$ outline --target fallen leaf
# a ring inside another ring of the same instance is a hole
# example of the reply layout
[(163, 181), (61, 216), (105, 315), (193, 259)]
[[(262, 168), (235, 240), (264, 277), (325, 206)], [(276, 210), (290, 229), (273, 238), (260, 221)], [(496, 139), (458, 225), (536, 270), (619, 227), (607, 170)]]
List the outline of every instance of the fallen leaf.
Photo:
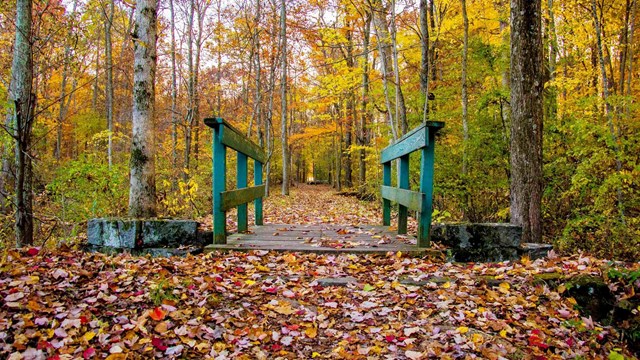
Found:
[(166, 314), (160, 307), (155, 307), (155, 308), (151, 310), (149, 315), (152, 319), (156, 321), (160, 321), (163, 320)]

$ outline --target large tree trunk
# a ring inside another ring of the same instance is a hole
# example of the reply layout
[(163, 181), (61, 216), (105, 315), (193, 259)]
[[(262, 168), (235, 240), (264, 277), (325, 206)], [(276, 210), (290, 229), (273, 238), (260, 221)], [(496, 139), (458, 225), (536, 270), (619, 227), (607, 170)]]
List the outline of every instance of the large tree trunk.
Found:
[(541, 31), (541, 0), (511, 0), (511, 71), (510, 75), (512, 116), (511, 125), (511, 151), (510, 155), (511, 171), (511, 187), (510, 204), (511, 222), (523, 227), (522, 242), (538, 242), (542, 241), (541, 216), (541, 200), (543, 187), (542, 164), (543, 98), (543, 53)]
[(20, 247), (33, 243), (32, 179), (30, 149), (36, 97), (33, 88), (33, 60), (32, 37), (32, 0), (17, 0), (16, 9), (16, 29), (9, 96), (15, 107), (13, 125), (14, 129), (16, 169), (15, 190), (15, 224), (16, 246)]
[(133, 32), (134, 48), (134, 77), (132, 138), (130, 172), (129, 217), (156, 217), (155, 158), (154, 119), (155, 85), (156, 66), (157, 56), (156, 52), (157, 0), (138, 0), (136, 4), (135, 17), (135, 27)]
[(463, 130), (463, 138), (462, 171), (463, 176), (467, 174), (468, 150), (469, 135), (468, 118), (468, 104), (467, 81), (468, 44), (469, 38), (469, 25), (467, 13), (466, 0), (461, 0), (461, 5), (463, 24), (463, 43), (462, 60), (461, 83), (462, 120)]
[(281, 56), (281, 129), (282, 155), (282, 195), (289, 195), (289, 165), (288, 142), (287, 109), (287, 56), (286, 21), (286, 0), (281, 0), (281, 7), (280, 28)]
[(108, 134), (108, 145), (107, 154), (109, 169), (112, 165), (112, 138), (113, 124), (114, 102), (113, 79), (112, 39), (111, 39), (114, 14), (114, 0), (109, 0), (108, 11), (105, 17), (105, 46), (106, 86), (106, 110)]

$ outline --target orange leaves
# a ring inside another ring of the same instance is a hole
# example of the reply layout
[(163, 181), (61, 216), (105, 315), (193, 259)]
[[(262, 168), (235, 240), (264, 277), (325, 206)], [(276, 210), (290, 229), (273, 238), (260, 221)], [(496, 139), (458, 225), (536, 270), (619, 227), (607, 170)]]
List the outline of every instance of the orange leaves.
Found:
[(163, 320), (166, 314), (160, 307), (155, 307), (155, 308), (149, 311), (149, 315), (152, 319), (156, 321), (160, 321)]

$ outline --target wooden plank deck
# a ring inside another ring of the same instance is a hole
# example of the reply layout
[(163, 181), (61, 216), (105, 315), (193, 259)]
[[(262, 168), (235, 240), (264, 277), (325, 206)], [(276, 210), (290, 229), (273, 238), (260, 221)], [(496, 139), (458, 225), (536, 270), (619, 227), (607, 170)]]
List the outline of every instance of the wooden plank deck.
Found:
[(398, 235), (387, 227), (366, 225), (361, 226), (330, 224), (309, 225), (295, 224), (265, 224), (267, 225), (251, 227), (249, 233), (238, 233), (227, 236), (227, 244), (213, 244), (205, 247), (205, 253), (212, 252), (262, 250), (286, 252), (344, 253), (376, 253), (399, 252), (420, 255), (440, 255), (439, 251), (428, 248), (417, 248), (415, 237)]

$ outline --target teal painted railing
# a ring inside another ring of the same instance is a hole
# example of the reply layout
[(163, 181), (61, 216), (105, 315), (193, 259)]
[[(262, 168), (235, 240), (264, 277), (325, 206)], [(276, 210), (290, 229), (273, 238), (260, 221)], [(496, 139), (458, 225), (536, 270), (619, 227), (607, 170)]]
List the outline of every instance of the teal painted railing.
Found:
[[(419, 212), (419, 225), (417, 237), (419, 247), (430, 247), (430, 229), (432, 209), (434, 160), (435, 134), (444, 127), (444, 123), (431, 121), (424, 124), (414, 129), (383, 150), (381, 154), (381, 163), (383, 167), (383, 184), (381, 190), (383, 201), (383, 225), (390, 226), (391, 212), (391, 202), (398, 203), (398, 234), (407, 234), (407, 214), (409, 209)], [(420, 188), (418, 192), (409, 190), (409, 155), (413, 152), (421, 149)], [(399, 158), (399, 171), (398, 187), (391, 187), (391, 162)]]
[[(263, 225), (262, 211), (263, 207), (263, 199), (265, 192), (265, 186), (263, 182), (263, 166), (267, 159), (267, 155), (262, 148), (248, 139), (243, 134), (221, 118), (208, 118), (204, 120), (205, 124), (213, 129), (212, 153), (213, 165), (213, 191), (213, 240), (215, 244), (226, 244), (226, 211), (237, 206), (238, 220), (238, 232), (246, 232), (248, 228), (247, 205), (250, 201), (254, 201), (256, 225)], [(226, 191), (226, 151), (229, 147), (237, 152), (237, 169), (236, 185), (237, 189)], [(248, 158), (252, 158), (254, 162), (254, 187), (248, 187)]]

